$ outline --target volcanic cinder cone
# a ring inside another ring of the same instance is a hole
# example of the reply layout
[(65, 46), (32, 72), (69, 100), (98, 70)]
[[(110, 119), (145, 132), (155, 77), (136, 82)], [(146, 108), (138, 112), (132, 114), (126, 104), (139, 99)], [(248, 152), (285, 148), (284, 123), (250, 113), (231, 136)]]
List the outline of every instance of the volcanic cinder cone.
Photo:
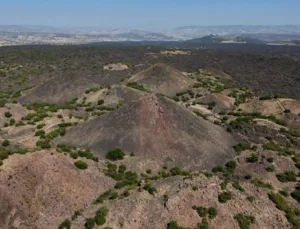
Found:
[(121, 148), (128, 152), (133, 152), (142, 158), (150, 158), (165, 163), (169, 162), (187, 168), (194, 168), (209, 169), (219, 164), (223, 164), (234, 156), (232, 146), (236, 143), (230, 134), (220, 127), (200, 118), (185, 108), (166, 98), (160, 95), (147, 95), (134, 102), (127, 105), (112, 113), (100, 117), (86, 123), (73, 128), (67, 132), (66, 136), (61, 139), (57, 139), (55, 143), (63, 143), (79, 147), (91, 149), (100, 155), (104, 156), (108, 150), (115, 148)]
[(57, 77), (50, 80), (35, 88), (26, 95), (22, 96), (19, 100), (20, 104), (41, 103), (47, 103), (60, 104), (71, 101), (73, 98), (77, 97), (83, 93), (84, 93), (87, 88), (95, 87), (99, 85), (94, 82), (90, 79), (84, 77), (74, 76), (64, 76), (62, 77)]
[(169, 96), (173, 96), (177, 93), (186, 90), (193, 84), (193, 80), (183, 74), (174, 68), (170, 66), (163, 64), (156, 64), (145, 70), (135, 75), (129, 79), (129, 82), (135, 82), (143, 86), (150, 91), (156, 93), (160, 93)]

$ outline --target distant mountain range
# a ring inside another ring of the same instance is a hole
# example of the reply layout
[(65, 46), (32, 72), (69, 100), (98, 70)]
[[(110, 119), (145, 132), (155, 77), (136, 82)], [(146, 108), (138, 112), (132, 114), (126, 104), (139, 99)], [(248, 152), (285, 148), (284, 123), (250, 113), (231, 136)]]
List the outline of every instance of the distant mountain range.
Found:
[(204, 38), (199, 42), (217, 42), (224, 43), (228, 42), (245, 43), (262, 43), (278, 41), (289, 41), (300, 40), (300, 25), (293, 25), (271, 26), (262, 25), (252, 26), (241, 25), (219, 26), (187, 26), (166, 30), (162, 30), (158, 32), (134, 29), (107, 29), (91, 27), (60, 27), (38, 26), (6, 25), (0, 25), (0, 45), (40, 44), (81, 44), (97, 42), (112, 41), (178, 41), (193, 40), (189, 42), (196, 42), (195, 38)]

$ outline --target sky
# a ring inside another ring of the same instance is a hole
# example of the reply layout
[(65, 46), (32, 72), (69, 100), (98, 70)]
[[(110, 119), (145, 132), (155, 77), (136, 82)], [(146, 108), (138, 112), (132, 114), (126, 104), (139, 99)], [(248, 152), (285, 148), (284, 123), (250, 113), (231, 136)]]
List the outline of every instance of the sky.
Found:
[(87, 26), (105, 28), (134, 28), (159, 30), (160, 29), (174, 28), (179, 26), (196, 25), (208, 26), (215, 25), (273, 25), (300, 24), (300, 0), (146, 0), (41, 0), (0, 0), (0, 25), (40, 25), (60, 27), (72, 27), (76, 26), (83, 27)]

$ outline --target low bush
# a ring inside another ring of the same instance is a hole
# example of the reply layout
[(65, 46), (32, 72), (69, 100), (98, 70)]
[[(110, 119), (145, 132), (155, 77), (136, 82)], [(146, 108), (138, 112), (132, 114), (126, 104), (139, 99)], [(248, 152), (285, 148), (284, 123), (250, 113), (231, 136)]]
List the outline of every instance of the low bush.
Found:
[(232, 199), (232, 195), (231, 192), (222, 192), (222, 193), (218, 195), (218, 199), (220, 203), (225, 203), (230, 200)]
[(247, 215), (240, 213), (236, 215), (235, 214), (234, 219), (238, 222), (240, 229), (250, 229), (251, 223), (252, 225), (255, 221), (255, 218), (254, 217), (250, 215)]
[(78, 168), (82, 170), (84, 170), (88, 168), (88, 166), (86, 162), (80, 160), (75, 162), (74, 161), (74, 165)]
[(225, 167), (226, 167), (228, 172), (233, 173), (234, 173), (235, 169), (236, 169), (237, 163), (234, 161), (228, 161), (230, 162), (226, 163)]
[(87, 219), (86, 220), (84, 225), (85, 227), (85, 229), (93, 229), (95, 225), (95, 219), (93, 218), (89, 218)]
[(71, 229), (71, 221), (68, 219), (65, 220), (60, 224), (58, 228), (61, 229)]
[(172, 176), (183, 175), (181, 176), (186, 176), (190, 175), (190, 173), (186, 171), (179, 169), (181, 168), (175, 167), (173, 168), (172, 169), (171, 167), (170, 172)]
[(283, 173), (276, 174), (277, 179), (281, 182), (285, 183), (286, 182), (296, 182), (297, 180), (297, 175), (292, 171), (286, 171)]
[(275, 170), (275, 166), (273, 165), (271, 165), (267, 167), (266, 170), (268, 172), (274, 172)]
[(104, 103), (104, 99), (103, 101), (102, 99), (98, 101), (97, 104), (98, 105), (103, 105)]
[(117, 148), (118, 149), (115, 149), (108, 151), (106, 157), (107, 159), (112, 161), (123, 160), (123, 159), (125, 155), (125, 154), (121, 149)]
[(291, 193), (291, 197), (294, 199), (299, 203), (300, 203), (300, 190), (299, 189), (295, 190), (295, 191)]
[(8, 118), (12, 117), (12, 114), (9, 112), (5, 112), (4, 115), (7, 119)]
[(106, 216), (107, 216), (109, 211), (107, 207), (105, 206), (101, 207), (96, 213), (95, 219), (95, 223), (98, 225), (104, 225), (106, 222)]
[(155, 187), (153, 186), (151, 185), (153, 184), (147, 184), (144, 186), (144, 190), (148, 191), (150, 193), (148, 194), (154, 195), (157, 191)]
[(237, 153), (241, 153), (243, 151), (251, 149), (251, 144), (246, 142), (242, 143), (238, 143), (240, 144), (234, 146), (234, 148)]
[(300, 220), (298, 219), (297, 218), (295, 211), (296, 210), (290, 207), (289, 206), (287, 202), (282, 195), (275, 193), (269, 193), (269, 199), (275, 204), (278, 209), (285, 212), (286, 213), (286, 217), (290, 223), (294, 225), (294, 228), (300, 228)]
[(2, 146), (5, 147), (9, 146), (10, 144), (9, 140), (5, 140), (2, 142)]
[(233, 187), (238, 190), (242, 192), (245, 192), (245, 190), (240, 184), (238, 181), (234, 181), (232, 184)]
[(265, 182), (260, 178), (255, 178), (250, 182), (253, 184), (257, 187), (260, 187), (269, 189), (273, 189), (273, 187), (271, 183), (267, 183)]
[(247, 162), (249, 163), (253, 163), (257, 162), (259, 158), (259, 154), (257, 153), (252, 153), (250, 157), (247, 158)]
[(177, 223), (178, 222), (172, 221), (169, 223), (168, 222), (166, 229), (184, 229), (184, 228), (179, 226)]
[(127, 84), (127, 86), (135, 89), (143, 91), (147, 91), (144, 87), (143, 85), (139, 85), (139, 84), (135, 82), (131, 82)]

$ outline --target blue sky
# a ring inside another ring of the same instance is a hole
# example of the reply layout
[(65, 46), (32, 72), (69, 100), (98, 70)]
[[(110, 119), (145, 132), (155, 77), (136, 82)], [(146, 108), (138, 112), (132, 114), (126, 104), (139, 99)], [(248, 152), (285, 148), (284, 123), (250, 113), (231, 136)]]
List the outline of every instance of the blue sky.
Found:
[(300, 0), (246, 0), (214, 0), (113, 0), (0, 0), (0, 24), (5, 25), (9, 24), (28, 25), (69, 26), (87, 26), (110, 27), (125, 27), (151, 29), (173, 28), (178, 26), (191, 25), (249, 25), (266, 24), (270, 25), (287, 24), (300, 24)]

